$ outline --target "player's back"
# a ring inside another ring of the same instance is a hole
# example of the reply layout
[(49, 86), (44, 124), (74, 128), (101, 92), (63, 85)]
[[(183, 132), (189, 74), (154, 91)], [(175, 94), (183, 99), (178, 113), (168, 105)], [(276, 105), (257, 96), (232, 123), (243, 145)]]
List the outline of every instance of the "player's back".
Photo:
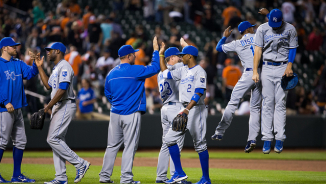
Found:
[[(165, 104), (169, 102), (179, 102), (179, 85), (180, 81), (178, 81), (171, 79), (164, 79), (163, 74), (163, 72), (160, 72), (158, 75), (157, 79), (160, 93), (163, 104)], [(168, 69), (171, 71), (175, 69), (177, 69), (184, 66), (183, 63), (178, 63), (172, 66), (170, 65), (169, 64)]]
[(233, 51), (235, 51), (238, 55), (242, 65), (245, 68), (253, 68), (253, 64), (254, 48), (254, 40), (255, 34), (247, 33), (240, 39), (229, 43), (222, 46), (224, 52)]

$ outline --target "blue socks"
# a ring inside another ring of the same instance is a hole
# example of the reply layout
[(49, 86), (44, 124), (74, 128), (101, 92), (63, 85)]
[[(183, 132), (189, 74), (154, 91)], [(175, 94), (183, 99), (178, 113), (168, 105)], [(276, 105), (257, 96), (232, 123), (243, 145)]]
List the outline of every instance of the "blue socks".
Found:
[(14, 168), (13, 177), (19, 177), (17, 176), (21, 175), (21, 166), (23, 155), (24, 150), (19, 149), (15, 147), (13, 149), (13, 154)]
[(0, 149), (0, 163), (1, 161), (3, 156), (4, 150), (2, 149)]
[(183, 175), (185, 174), (183, 170), (181, 165), (180, 154), (179, 148), (177, 144), (176, 144), (172, 146), (167, 147), (169, 148), (169, 151), (172, 159), (175, 166), (175, 170), (179, 175)]
[(202, 169), (203, 177), (208, 181), (210, 180), (209, 175), (209, 155), (207, 150), (204, 151), (200, 153), (198, 153), (199, 155), (199, 157)]

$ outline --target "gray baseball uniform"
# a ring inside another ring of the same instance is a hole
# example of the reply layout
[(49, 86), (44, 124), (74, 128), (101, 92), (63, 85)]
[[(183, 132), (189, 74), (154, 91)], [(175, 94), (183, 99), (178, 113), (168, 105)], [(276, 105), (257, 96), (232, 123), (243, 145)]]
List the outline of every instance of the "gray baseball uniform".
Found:
[(216, 129), (216, 135), (224, 135), (225, 131), (230, 125), (232, 121), (234, 113), (237, 109), (241, 99), (251, 89), (250, 111), (249, 128), (248, 142), (250, 140), (255, 140), (258, 135), (260, 128), (261, 90), (261, 84), (259, 81), (257, 84), (252, 80), (253, 70), (254, 42), (254, 38), (255, 34), (248, 33), (243, 36), (240, 40), (236, 40), (231, 42), (227, 44), (223, 44), (222, 48), (225, 53), (230, 52), (236, 52), (238, 55), (244, 68), (244, 72), (239, 80), (235, 86), (232, 92), (231, 98), (224, 112), (221, 120), (218, 125)]
[[(158, 159), (157, 172), (157, 176), (156, 180), (160, 180), (164, 181), (168, 179), (167, 176), (168, 165), (170, 159), (170, 172), (171, 176), (173, 175), (175, 170), (173, 162), (170, 158), (169, 150), (164, 140), (165, 137), (170, 127), (173, 120), (177, 115), (180, 110), (183, 109), (183, 105), (179, 101), (179, 85), (180, 81), (175, 81), (172, 79), (164, 79), (162, 71), (158, 75), (158, 83), (162, 100), (163, 100), (163, 106), (161, 110), (161, 119), (163, 132), (162, 141), (162, 146), (159, 155)], [(177, 143), (181, 152), (184, 142), (185, 135), (181, 135)], [(183, 63), (178, 63), (174, 65), (169, 65), (167, 66), (170, 71), (184, 66)]]
[[(276, 140), (284, 141), (285, 140), (286, 102), (287, 92), (281, 88), (281, 79), (286, 69), (288, 60), (289, 49), (298, 47), (297, 35), (295, 27), (289, 23), (283, 22), (283, 24), (279, 30), (274, 30), (266, 23), (262, 24), (257, 30), (255, 38), (255, 45), (262, 48), (263, 52), (263, 65), (261, 77), (263, 102), (262, 107), (262, 141), (272, 141), (274, 137), (272, 132), (274, 128)], [(274, 121), (274, 127), (273, 124), (273, 119)]]
[(54, 68), (52, 73), (49, 79), (48, 84), (52, 87), (51, 100), (55, 95), (59, 87), (59, 83), (64, 82), (70, 83), (69, 87), (64, 94), (61, 100), (53, 106), (50, 125), (47, 138), (47, 141), (53, 151), (53, 156), (54, 164), (56, 172), (56, 180), (65, 181), (67, 180), (66, 169), (65, 162), (68, 161), (78, 169), (87, 163), (86, 161), (81, 158), (73, 151), (69, 148), (65, 141), (65, 136), (67, 132), (70, 123), (76, 112), (75, 96), (73, 92), (73, 81), (74, 73), (72, 68), (70, 64), (65, 60), (61, 60)]
[[(206, 81), (207, 75), (204, 69), (201, 66), (197, 65), (192, 68), (188, 68), (188, 66), (181, 67), (181, 68), (170, 71), (173, 79), (180, 82), (179, 87), (179, 98), (181, 103), (185, 105), (189, 103), (192, 97), (195, 93), (195, 89), (200, 88), (206, 89)], [(189, 111), (187, 129), (190, 133), (193, 139), (195, 150), (199, 153), (204, 151), (207, 149), (206, 138), (205, 139), (206, 133), (206, 127), (207, 109), (205, 106), (204, 100), (206, 97), (206, 92), (201, 96), (201, 97), (196, 105)], [(177, 144), (180, 137), (186, 133), (184, 132), (179, 132), (173, 131), (171, 127), (170, 127), (164, 139), (164, 140), (168, 146), (171, 145)], [(163, 71), (163, 77), (168, 79), (168, 70)]]

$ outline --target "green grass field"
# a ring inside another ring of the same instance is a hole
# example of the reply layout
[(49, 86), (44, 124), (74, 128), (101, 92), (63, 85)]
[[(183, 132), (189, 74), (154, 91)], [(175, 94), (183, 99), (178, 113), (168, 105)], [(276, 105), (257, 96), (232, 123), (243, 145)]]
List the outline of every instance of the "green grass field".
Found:
[[(213, 184), (254, 183), (284, 183), (305, 184), (326, 183), (326, 172), (290, 171), (257, 170), (233, 169), (222, 169), (210, 168), (210, 176)], [(257, 163), (261, 159), (301, 160), (326, 160), (326, 151), (304, 152), (285, 152), (281, 154), (272, 153), (268, 155), (263, 154), (257, 150), (257, 151), (249, 154), (233, 151), (210, 151), (210, 158), (233, 159), (257, 159)], [(53, 180), (55, 172), (53, 164), (24, 164), (22, 167), (22, 171), (29, 177), (37, 180), (37, 183)], [(143, 183), (155, 183), (156, 173), (156, 167), (134, 167), (133, 171), (135, 180), (139, 180)], [(92, 165), (81, 183), (98, 183), (99, 177), (98, 175), (101, 169), (101, 166)], [(200, 179), (201, 175), (201, 168), (183, 168), (189, 177), (188, 180), (194, 183)], [(12, 174), (13, 166), (12, 164), (0, 164), (0, 174), (6, 179), (10, 179)], [(38, 157), (52, 157), (52, 152), (48, 151), (44, 152), (29, 152), (27, 150), (23, 157), (37, 158)], [(104, 152), (95, 151), (97, 152), (76, 152), (82, 157), (103, 157)], [(72, 184), (75, 177), (75, 168), (69, 164), (67, 166), (67, 174), (69, 178), (68, 182)], [(158, 152), (153, 151), (147, 152), (142, 151), (137, 152), (136, 157), (157, 157)], [(119, 183), (120, 177), (120, 167), (115, 167), (112, 179), (115, 183)], [(187, 152), (182, 153), (182, 158), (197, 158), (198, 154), (195, 152)], [(4, 157), (11, 158), (13, 154), (9, 151), (5, 151)], [(119, 156), (121, 156), (121, 152), (119, 152)]]

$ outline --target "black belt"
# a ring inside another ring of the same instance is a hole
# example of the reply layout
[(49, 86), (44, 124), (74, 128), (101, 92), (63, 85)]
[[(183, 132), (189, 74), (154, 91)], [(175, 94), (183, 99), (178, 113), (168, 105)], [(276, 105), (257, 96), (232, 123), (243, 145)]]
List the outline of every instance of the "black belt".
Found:
[(246, 71), (253, 71), (253, 69), (251, 68), (246, 68), (245, 72)]
[(176, 102), (169, 102), (166, 104), (171, 105), (176, 105)]
[(188, 102), (185, 102), (181, 104), (186, 108), (187, 107), (189, 103)]
[(59, 104), (65, 101), (69, 101), (68, 100), (72, 102), (70, 103), (75, 103), (76, 102), (75, 99), (67, 99), (59, 101), (55, 104)]
[(287, 61), (283, 62), (263, 62), (263, 65), (268, 65), (279, 66), (287, 63)]

